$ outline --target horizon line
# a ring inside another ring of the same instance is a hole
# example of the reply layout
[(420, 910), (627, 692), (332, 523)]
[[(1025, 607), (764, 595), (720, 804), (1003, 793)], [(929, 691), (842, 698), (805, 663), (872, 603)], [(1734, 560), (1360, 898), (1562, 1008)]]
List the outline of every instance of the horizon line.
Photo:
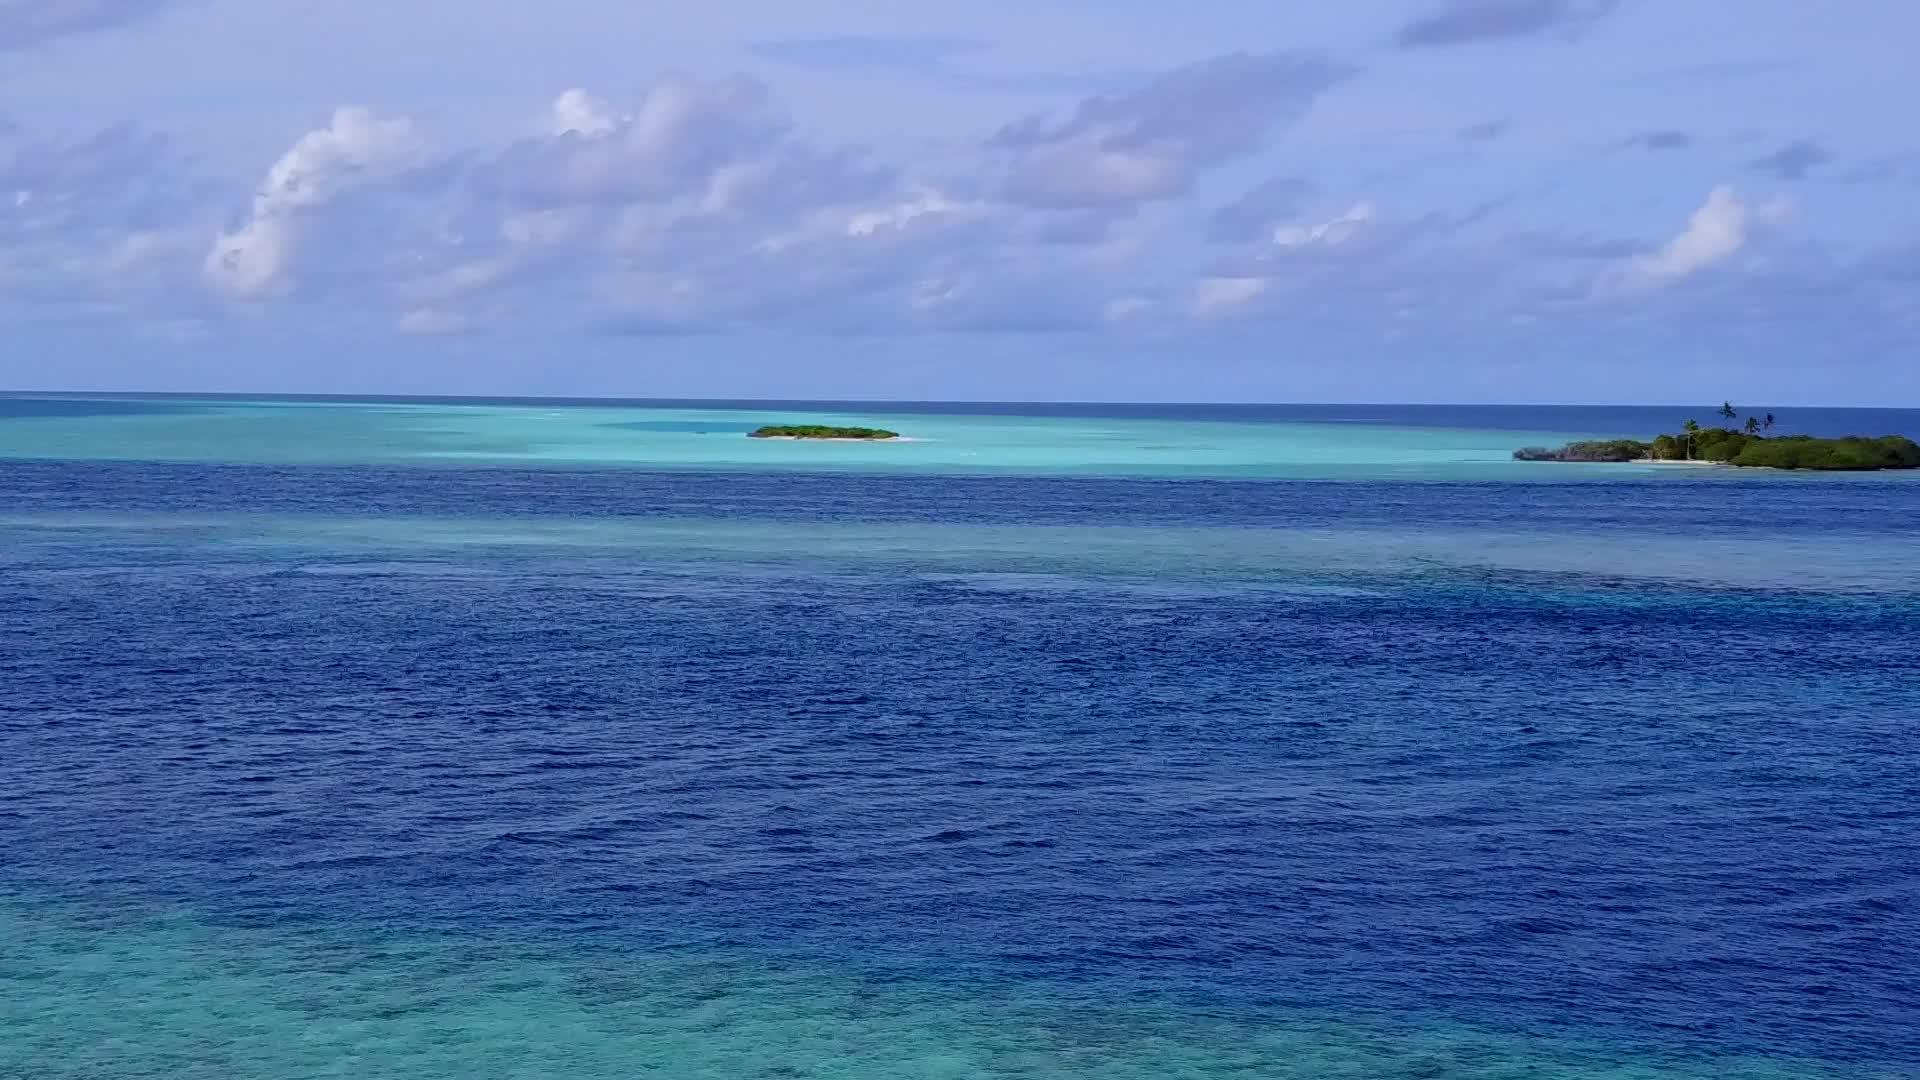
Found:
[[(961, 398), (848, 398), (664, 396), (660, 397), (548, 394), (464, 394), (142, 390), (16, 389), (0, 389), (0, 397), (147, 398), (320, 401), (491, 402), (568, 404), (596, 403), (633, 405), (646, 404), (817, 405), (875, 406), (902, 405), (1197, 407), (1206, 408), (1318, 407), (1509, 408), (1716, 408), (1709, 403), (1642, 402), (1620, 401), (1549, 402), (1333, 400), (1261, 401), (1142, 400), (1093, 398), (1071, 399)], [(1891, 405), (1773, 404), (1760, 409), (1817, 409), (1874, 411), (1920, 411), (1920, 405)]]

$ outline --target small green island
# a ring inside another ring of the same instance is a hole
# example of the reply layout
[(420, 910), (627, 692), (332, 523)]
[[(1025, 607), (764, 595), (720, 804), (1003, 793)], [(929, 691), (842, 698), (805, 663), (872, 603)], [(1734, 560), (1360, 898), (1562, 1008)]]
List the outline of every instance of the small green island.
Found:
[(900, 438), (897, 432), (875, 428), (848, 426), (809, 425), (766, 425), (749, 433), (750, 438), (772, 439), (863, 441), (882, 441)]
[[(1694, 420), (1688, 420), (1679, 434), (1662, 434), (1649, 441), (1622, 439), (1572, 442), (1560, 448), (1530, 447), (1514, 451), (1513, 458), (1524, 461), (1692, 463), (1795, 470), (1860, 471), (1920, 468), (1920, 446), (1905, 436), (1819, 438), (1805, 435), (1771, 435), (1777, 419), (1770, 413), (1762, 417), (1748, 417), (1742, 427), (1702, 427)], [(1730, 424), (1738, 418), (1738, 411), (1728, 402), (1718, 412)]]

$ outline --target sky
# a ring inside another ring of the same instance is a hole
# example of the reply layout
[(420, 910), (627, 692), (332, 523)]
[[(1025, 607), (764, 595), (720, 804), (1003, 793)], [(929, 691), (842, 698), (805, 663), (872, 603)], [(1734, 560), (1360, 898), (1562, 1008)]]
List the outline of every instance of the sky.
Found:
[(1920, 70), (1920, 6), (1900, 0), (1185, 0), (708, 1), (697, 5), (601, 0), (486, 4), (449, 0), (0, 0), (0, 389), (1016, 400), (1582, 402), (1920, 406)]

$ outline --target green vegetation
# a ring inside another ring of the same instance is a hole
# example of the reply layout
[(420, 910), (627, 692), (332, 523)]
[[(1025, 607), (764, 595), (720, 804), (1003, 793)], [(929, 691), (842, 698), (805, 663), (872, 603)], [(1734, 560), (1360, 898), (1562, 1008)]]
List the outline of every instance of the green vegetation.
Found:
[(1732, 465), (1792, 469), (1841, 470), (1849, 471), (1920, 468), (1920, 446), (1910, 439), (1898, 435), (1875, 438), (1851, 437), (1835, 439), (1818, 439), (1805, 436), (1770, 438), (1735, 436), (1743, 439), (1743, 444), (1726, 460)]
[(767, 425), (748, 433), (751, 438), (801, 439), (820, 440), (860, 440), (875, 441), (895, 439), (899, 437), (897, 432), (876, 428), (817, 425)]
[[(1903, 436), (1820, 438), (1802, 435), (1765, 437), (1748, 430), (1713, 428), (1695, 430), (1690, 441), (1694, 459), (1746, 467), (1848, 471), (1920, 468), (1920, 446)], [(1653, 455), (1656, 459), (1676, 455), (1662, 453), (1662, 440), (1656, 440)], [(1673, 439), (1668, 446), (1677, 446), (1681, 440)]]
[[(1575, 442), (1556, 450), (1535, 447), (1514, 451), (1518, 460), (1579, 462), (1674, 461), (1702, 461), (1744, 467), (1847, 471), (1920, 468), (1920, 446), (1904, 436), (1821, 438), (1802, 435), (1765, 436), (1760, 431), (1771, 431), (1777, 421), (1771, 412), (1759, 418), (1748, 417), (1742, 427), (1702, 428), (1695, 420), (1688, 418), (1679, 434), (1661, 434), (1649, 443), (1629, 440)], [(1721, 417), (1732, 423), (1739, 415), (1729, 401), (1718, 410)]]
[(1616, 440), (1573, 442), (1559, 449), (1536, 447), (1525, 448), (1514, 452), (1515, 459), (1531, 461), (1598, 462), (1624, 462), (1648, 459), (1652, 451), (1651, 444), (1635, 440), (1622, 439)]

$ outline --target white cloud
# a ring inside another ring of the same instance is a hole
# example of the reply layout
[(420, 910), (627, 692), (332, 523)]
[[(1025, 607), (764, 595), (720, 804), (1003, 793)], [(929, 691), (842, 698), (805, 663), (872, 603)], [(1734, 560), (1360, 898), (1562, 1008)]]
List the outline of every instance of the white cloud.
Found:
[(952, 200), (935, 190), (921, 189), (905, 200), (882, 208), (857, 211), (848, 218), (845, 229), (849, 237), (870, 237), (880, 233), (905, 229), (917, 220), (948, 215), (967, 215), (982, 213), (985, 207), (978, 203), (962, 203)]
[(254, 198), (248, 219), (238, 229), (220, 232), (206, 257), (203, 268), (211, 283), (234, 296), (247, 297), (265, 295), (283, 286), (298, 238), (298, 216), (333, 201), (345, 193), (391, 177), (420, 163), (423, 148), (407, 119), (382, 120), (362, 107), (342, 107), (336, 111), (329, 126), (304, 135), (271, 167)]
[(323, 204), (352, 188), (387, 176), (418, 161), (422, 147), (408, 119), (381, 120), (365, 108), (348, 106), (336, 110), (329, 127), (307, 133), (273, 165), (254, 200), (255, 217), (275, 216), (291, 210)]
[[(974, 141), (932, 143), (890, 162), (803, 135), (766, 89), (750, 79), (672, 78), (634, 94), (599, 97), (583, 89), (533, 96), (505, 112), (500, 137), (429, 159), (408, 123), (349, 109), (289, 144), (252, 198), (205, 179), (162, 138), (129, 126), (72, 141), (37, 141), (20, 127), (0, 129), (0, 317), (124, 317), (128, 326), (192, 322), (218, 334), (228, 318), (425, 333), (518, 328), (693, 332), (737, 329), (879, 333), (1085, 329), (1152, 333), (1190, 320), (1265, 319), (1288, 334), (1467, 338), (1514, 325), (1545, 338), (1589, 318), (1639, 328), (1729, 312), (1726, 324), (1847, 310), (1869, 327), (1912, 316), (1886, 296), (1915, 276), (1835, 271), (1817, 237), (1790, 251), (1769, 242), (1786, 206), (1721, 190), (1655, 243), (1597, 244), (1578, 258), (1521, 250), (1471, 228), (1483, 212), (1395, 217), (1403, 208), (1331, 202), (1305, 180), (1273, 176), (1282, 163), (1262, 151), (1338, 74), (1331, 65), (1282, 56), (1211, 60)], [(1546, 219), (1584, 220), (1576, 188), (1532, 205)], [(217, 304), (216, 295), (286, 298), (284, 311)], [(1161, 203), (1191, 190), (1227, 196), (1227, 206)], [(1649, 301), (1610, 309), (1592, 302), (1605, 287)], [(1867, 287), (1880, 308), (1846, 308), (1838, 295)], [(1649, 291), (1648, 285), (1698, 277), (1723, 287)], [(1315, 154), (1299, 153), (1298, 168), (1319, 169)]]
[[(927, 251), (950, 222), (972, 220), (986, 209), (926, 184), (908, 184), (855, 148), (822, 147), (800, 138), (762, 85), (745, 77), (702, 82), (677, 76), (648, 89), (631, 109), (571, 90), (551, 106), (553, 135), (523, 139), (492, 155), (473, 155), (471, 169), (445, 177), (452, 186), (433, 195), (433, 203), (464, 208), (472, 223), (410, 272), (402, 293), (418, 302), (441, 304), (486, 295), (504, 304), (565, 311), (615, 326), (649, 331), (699, 328), (703, 320), (739, 322), (820, 314), (826, 292), (851, 289), (873, 276), (872, 264)], [(871, 305), (876, 295), (905, 288), (900, 278), (887, 280), (868, 297), (836, 296), (842, 307)], [(565, 294), (557, 304), (539, 294)]]
[[(430, 157), (410, 122), (344, 107), (324, 127), (299, 137), (267, 171), (244, 216), (223, 228), (203, 219), (196, 235), (213, 239), (170, 271), (230, 297), (334, 306), (371, 325), (437, 333), (480, 312), (486, 326), (523, 320), (644, 330), (752, 326), (1043, 329), (1137, 318), (1142, 306), (1111, 299), (1157, 295), (1166, 285), (1137, 276), (1158, 258), (1145, 228), (1130, 233), (1115, 211), (1175, 192), (1208, 166), (1254, 151), (1338, 73), (1311, 56), (1231, 56), (1183, 68), (1133, 91), (1092, 98), (1059, 122), (1030, 121), (914, 175), (851, 147), (823, 146), (803, 138), (763, 85), (749, 78), (667, 78), (625, 103), (573, 87), (548, 101), (537, 133), (495, 147)], [(154, 241), (133, 240), (113, 262), (146, 269), (179, 255)], [(0, 192), (31, 191), (30, 209), (47, 214), (56, 188), (30, 171)], [(1033, 199), (1010, 194), (1009, 171), (1023, 174)]]
[(588, 137), (601, 136), (613, 131), (618, 122), (608, 103), (583, 89), (575, 88), (563, 92), (552, 105), (550, 112), (549, 133), (556, 136), (575, 133)]
[(1196, 285), (1192, 308), (1194, 314), (1201, 317), (1210, 317), (1228, 314), (1242, 309), (1267, 292), (1272, 282), (1265, 277), (1240, 276), (1236, 277), (1209, 277), (1201, 279)]
[[(1134, 91), (1087, 99), (1064, 121), (1032, 120), (1004, 129), (971, 160), (943, 161), (936, 173), (907, 178), (852, 148), (821, 147), (800, 137), (762, 84), (750, 79), (666, 78), (628, 105), (573, 88), (550, 101), (541, 133), (425, 171), (410, 127), (356, 110), (298, 141), (271, 171), (247, 219), (219, 235), (203, 266), (207, 277), (230, 296), (290, 296), (296, 268), (306, 303), (347, 300), (414, 333), (437, 328), (450, 311), (483, 310), (490, 322), (522, 315), (649, 331), (752, 325), (877, 326), (1028, 330), (1136, 320), (1165, 285), (1139, 275), (1158, 266), (1158, 246), (1120, 225), (1123, 210), (1182, 190), (1200, 170), (1259, 149), (1272, 129), (1293, 120), (1341, 71), (1316, 57), (1233, 55), (1179, 69)], [(1269, 283), (1223, 280), (1199, 287), (1193, 309), (1211, 314), (1247, 304)]]
[(283, 272), (290, 261), (294, 242), (291, 223), (279, 218), (255, 218), (236, 230), (220, 232), (204, 261), (204, 269), (209, 281), (228, 294), (239, 297), (256, 297), (270, 294), (280, 282)]
[(1352, 237), (1358, 229), (1373, 221), (1376, 212), (1370, 203), (1361, 202), (1356, 204), (1344, 213), (1326, 222), (1286, 225), (1275, 228), (1272, 239), (1275, 245), (1284, 248), (1297, 248), (1315, 246), (1333, 247), (1344, 243)]
[(722, 168), (748, 159), (786, 136), (791, 127), (761, 83), (742, 77), (705, 82), (675, 76), (652, 87), (631, 113), (616, 113), (611, 105), (581, 89), (568, 90), (551, 107), (550, 137), (523, 141), (486, 166), (485, 180), (522, 204), (549, 206), (573, 203), (617, 203), (683, 196), (703, 186)]
[(1703, 204), (1690, 216), (1686, 228), (1658, 251), (1633, 259), (1633, 267), (1639, 277), (1647, 281), (1662, 282), (1679, 280), (1731, 258), (1746, 245), (1755, 214), (1729, 187), (1719, 186), (1711, 191)]

